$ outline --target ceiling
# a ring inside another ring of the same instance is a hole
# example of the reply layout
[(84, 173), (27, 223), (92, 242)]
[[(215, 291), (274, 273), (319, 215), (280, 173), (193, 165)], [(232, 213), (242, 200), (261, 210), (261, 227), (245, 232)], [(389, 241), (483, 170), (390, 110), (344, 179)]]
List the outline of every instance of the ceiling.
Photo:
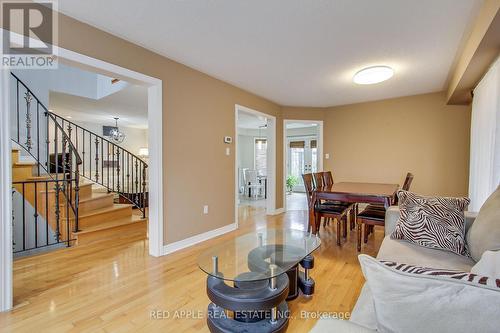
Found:
[[(184, 64), (283, 105), (304, 106), (332, 106), (443, 90), (449, 72), (462, 39), (479, 9), (483, 0), (341, 0), (319, 1), (293, 0), (214, 0), (210, 1), (98, 0), (65, 0), (59, 2), (59, 10), (64, 13)], [(379, 64), (392, 66), (396, 75), (390, 80), (377, 85), (359, 86), (352, 83), (352, 75), (361, 68)]]
[(147, 92), (147, 88), (141, 86), (131, 85), (121, 90), (110, 95), (97, 100), (58, 92), (50, 91), (49, 108), (62, 117), (70, 116), (72, 120), (87, 122), (92, 118), (92, 122), (98, 122), (104, 125), (113, 125), (115, 121), (112, 117), (119, 117), (119, 125), (136, 128), (146, 129), (148, 126), (147, 103), (148, 99)]
[(267, 124), (267, 120), (266, 118), (262, 116), (258, 116), (254, 114), (239, 110), (238, 113), (237, 127), (239, 128), (250, 129), (258, 129), (265, 130), (264, 126), (268, 125)]

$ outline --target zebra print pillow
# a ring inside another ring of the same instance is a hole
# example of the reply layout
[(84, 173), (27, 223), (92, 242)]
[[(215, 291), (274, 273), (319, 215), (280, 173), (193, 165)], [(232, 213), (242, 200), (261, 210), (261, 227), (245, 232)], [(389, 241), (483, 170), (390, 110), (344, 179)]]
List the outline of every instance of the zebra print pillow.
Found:
[(467, 244), (465, 238), (465, 221), (464, 210), (468, 207), (470, 200), (466, 198), (436, 197), (428, 197), (422, 196), (406, 191), (400, 190), (397, 194), (399, 199), (400, 217), (390, 238), (405, 240), (416, 244), (425, 247), (450, 251), (459, 255), (466, 256), (470, 256)]
[(380, 260), (380, 262), (389, 267), (398, 271), (405, 272), (405, 273), (421, 275), (438, 276), (455, 279), (467, 282), (474, 283), (494, 288), (500, 288), (500, 279), (492, 278), (475, 274), (470, 272), (466, 272), (454, 270), (437, 269), (421, 267), (402, 263), (397, 263), (392, 261), (388, 261)]

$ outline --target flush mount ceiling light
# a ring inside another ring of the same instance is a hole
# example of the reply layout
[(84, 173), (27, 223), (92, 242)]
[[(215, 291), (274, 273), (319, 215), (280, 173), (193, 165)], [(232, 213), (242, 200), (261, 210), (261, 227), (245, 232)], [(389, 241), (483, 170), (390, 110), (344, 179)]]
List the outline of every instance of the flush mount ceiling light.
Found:
[(356, 73), (353, 78), (354, 83), (364, 85), (380, 83), (389, 79), (394, 75), (394, 71), (391, 67), (385, 66), (374, 66), (372, 67), (368, 67), (361, 70)]

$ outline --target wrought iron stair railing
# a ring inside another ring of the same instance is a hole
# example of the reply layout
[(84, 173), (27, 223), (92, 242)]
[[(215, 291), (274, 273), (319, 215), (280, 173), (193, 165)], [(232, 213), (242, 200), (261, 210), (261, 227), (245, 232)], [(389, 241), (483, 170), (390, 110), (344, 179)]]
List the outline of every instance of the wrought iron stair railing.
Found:
[(144, 160), (114, 142), (54, 113), (49, 112), (50, 116), (54, 117), (55, 121), (67, 130), (72, 140), (77, 151), (82, 157), (82, 166), (80, 172), (81, 176), (90, 180), (95, 183), (104, 187), (110, 192), (116, 193), (127, 202), (133, 204), (141, 211), (143, 218), (146, 218), (146, 209), (148, 205), (147, 171), (148, 165)]
[[(12, 123), (11, 139), (35, 161), (35, 177), (13, 181), (13, 199), (16, 192), (21, 195), (22, 234), (15, 235), (14, 239), (21, 239), (23, 245), (20, 250), (14, 242), (14, 252), (20, 252), (61, 243), (71, 244), (71, 231), (79, 232), (79, 205), (80, 167), (82, 160), (71, 139), (71, 134), (66, 132), (31, 89), (13, 73), (11, 73), (15, 86), (15, 96), (13, 100), (15, 113), (11, 115)], [(45, 220), (45, 229), (46, 237), (45, 242), (38, 242), (39, 222), (43, 216)], [(26, 212), (29, 201), (34, 212), (33, 219), (28, 219)], [(61, 154), (62, 158), (51, 162), (50, 153)], [(35, 237), (34, 245), (26, 245), (27, 239)], [(49, 241), (49, 228), (54, 235), (54, 241)], [(13, 224), (16, 220), (16, 216), (13, 210)], [(44, 200), (43, 208), (39, 203)], [(54, 169), (55, 173), (50, 172)]]

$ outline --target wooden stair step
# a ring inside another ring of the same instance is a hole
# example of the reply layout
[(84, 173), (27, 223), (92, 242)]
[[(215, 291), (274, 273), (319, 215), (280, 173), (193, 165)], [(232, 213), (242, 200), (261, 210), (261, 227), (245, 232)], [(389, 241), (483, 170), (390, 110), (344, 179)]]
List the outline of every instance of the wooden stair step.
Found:
[(107, 207), (93, 210), (80, 214), (79, 215), (79, 228), (83, 229), (113, 220), (124, 218), (128, 217), (132, 215), (132, 209), (133, 205), (129, 204), (114, 204), (110, 207)]
[(72, 232), (72, 238), (76, 240), (76, 245), (82, 245), (102, 241), (106, 241), (118, 238), (127, 238), (132, 237), (140, 239), (146, 238), (147, 234), (147, 220), (135, 215), (131, 215), (131, 216), (106, 222), (93, 226), (84, 228), (77, 232)]
[[(79, 212), (80, 216), (86, 213), (90, 213), (96, 210), (104, 208), (114, 206), (114, 193), (101, 193), (91, 192), (89, 196), (82, 198), (80, 198), (79, 203)], [(60, 202), (60, 207), (64, 207), (67, 203)]]

